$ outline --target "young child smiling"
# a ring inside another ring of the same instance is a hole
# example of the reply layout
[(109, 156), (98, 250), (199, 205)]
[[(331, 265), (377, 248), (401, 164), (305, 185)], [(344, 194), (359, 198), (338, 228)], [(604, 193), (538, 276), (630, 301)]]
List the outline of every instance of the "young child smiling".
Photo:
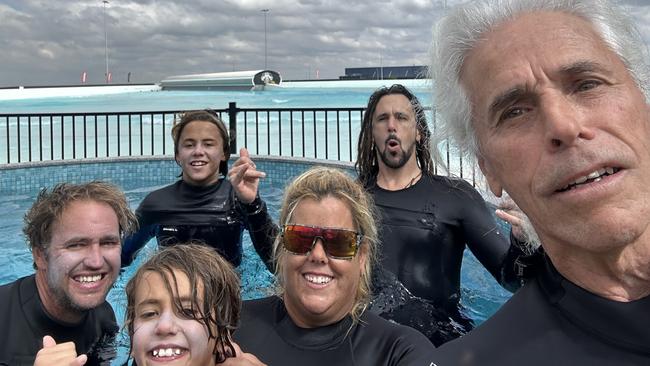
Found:
[(212, 366), (236, 355), (236, 347), (231, 341), (230, 334), (238, 325), (241, 301), (239, 291), (239, 280), (231, 265), (210, 247), (192, 244), (168, 247), (154, 255), (139, 268), (126, 287), (128, 305), (126, 315), (126, 325), (131, 341), (131, 355), (139, 366), (160, 364), (171, 365), (183, 365)]

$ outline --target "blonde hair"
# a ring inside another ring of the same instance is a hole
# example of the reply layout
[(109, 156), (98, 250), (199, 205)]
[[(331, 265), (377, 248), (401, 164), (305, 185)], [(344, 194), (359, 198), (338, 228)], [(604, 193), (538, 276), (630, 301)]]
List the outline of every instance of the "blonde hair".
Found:
[[(280, 224), (284, 225), (290, 222), (294, 211), (298, 204), (305, 198), (309, 198), (319, 201), (327, 197), (333, 197), (345, 203), (350, 210), (354, 221), (355, 229), (363, 236), (361, 249), (366, 254), (366, 260), (361, 272), (360, 281), (351, 312), (351, 316), (354, 322), (358, 321), (366, 308), (371, 298), (371, 274), (376, 258), (377, 245), (378, 241), (375, 220), (376, 216), (372, 199), (362, 186), (350, 176), (338, 169), (318, 166), (310, 169), (298, 176), (286, 189), (280, 213)], [(283, 261), (287, 253), (282, 247), (282, 235), (280, 234), (276, 237), (273, 247), (273, 254), (278, 295), (284, 294)]]

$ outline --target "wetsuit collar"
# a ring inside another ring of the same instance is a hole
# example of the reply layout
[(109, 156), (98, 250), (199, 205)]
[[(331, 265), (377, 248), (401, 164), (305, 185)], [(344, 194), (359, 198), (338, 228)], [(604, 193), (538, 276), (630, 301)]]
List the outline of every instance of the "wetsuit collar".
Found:
[(73, 329), (86, 321), (89, 311), (84, 311), (80, 320), (74, 323), (70, 323), (56, 318), (49, 314), (38, 293), (35, 277), (35, 274), (26, 278), (21, 284), (21, 294), (31, 294), (38, 297), (38, 301), (28, 302), (26, 311), (35, 315), (34, 319), (36, 323), (41, 325), (41, 327), (46, 327), (55, 326), (69, 328)]
[(281, 338), (292, 345), (298, 348), (308, 350), (324, 350), (336, 348), (343, 342), (354, 326), (351, 317), (347, 316), (338, 322), (330, 325), (313, 329), (301, 328), (294, 323), (287, 312), (283, 301), (280, 299), (277, 303), (275, 314), (276, 316), (277, 331)]
[(212, 190), (221, 185), (221, 183), (225, 180), (221, 176), (217, 181), (211, 184), (205, 185), (194, 185), (187, 182), (181, 179), (178, 181), (181, 188), (183, 189), (192, 191), (197, 192), (207, 191)]
[(373, 189), (379, 190), (387, 192), (402, 192), (407, 191), (413, 189), (424, 179), (425, 175), (423, 171), (419, 171), (421, 172), (414, 177), (413, 177), (410, 182), (403, 187), (396, 189), (389, 189), (381, 187), (378, 183), (378, 175), (374, 180), (368, 188)]
[(605, 342), (637, 352), (650, 354), (650, 345), (648, 341), (650, 337), (650, 295), (631, 302), (619, 302), (603, 298), (585, 290), (566, 279), (555, 268), (547, 257), (538, 280), (541, 288), (545, 292), (550, 303), (554, 306), (571, 322), (585, 331), (592, 334)]

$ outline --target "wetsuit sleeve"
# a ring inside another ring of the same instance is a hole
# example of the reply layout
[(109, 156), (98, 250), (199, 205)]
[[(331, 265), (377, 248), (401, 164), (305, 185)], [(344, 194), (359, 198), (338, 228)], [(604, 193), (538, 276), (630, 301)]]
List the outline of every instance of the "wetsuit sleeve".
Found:
[(535, 276), (541, 267), (544, 255), (543, 250), (541, 246), (532, 252), (524, 250), (528, 244), (519, 240), (510, 232), (510, 242), (511, 244), (502, 264), (499, 282), (502, 286), (512, 292), (523, 286), (527, 280)]
[(500, 284), (509, 291), (514, 291), (521, 287), (524, 279), (534, 271), (533, 265), (524, 272), (519, 264), (525, 262), (526, 255), (522, 249), (522, 244), (511, 235), (509, 240), (500, 233), (499, 228), (489, 208), (479, 193), (468, 184), (463, 190), (470, 194), (463, 204), (463, 212), (462, 225), (467, 245), (475, 256)]
[(267, 206), (265, 202), (258, 195), (252, 203), (248, 204), (244, 204), (235, 198), (240, 211), (244, 219), (244, 224), (249, 232), (254, 248), (270, 272), (274, 271), (272, 260), (272, 253), (273, 243), (279, 230), (268, 213)]
[(141, 204), (136, 211), (136, 215), (139, 225), (139, 230), (125, 238), (122, 246), (121, 257), (121, 267), (125, 267), (130, 265), (134, 259), (138, 251), (155, 235), (157, 224), (148, 222), (144, 216)]
[(403, 366), (426, 366), (430, 365), (435, 347), (424, 335), (411, 328), (405, 327), (404, 334), (400, 337), (399, 341), (395, 346), (395, 356), (391, 364)]
[(130, 265), (133, 261), (137, 253), (155, 234), (155, 229), (157, 225), (153, 224), (141, 228), (136, 232), (125, 239), (122, 247), (121, 258), (121, 267), (125, 267)]

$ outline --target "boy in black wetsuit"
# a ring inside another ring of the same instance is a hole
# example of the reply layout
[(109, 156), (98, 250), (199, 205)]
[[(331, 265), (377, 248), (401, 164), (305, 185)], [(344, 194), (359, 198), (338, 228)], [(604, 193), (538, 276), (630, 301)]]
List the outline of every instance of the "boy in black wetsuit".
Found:
[(546, 254), (535, 278), (528, 281), (493, 317), (469, 334), (440, 348), (433, 360), (437, 365), (650, 365), (650, 149), (650, 56), (637, 28), (614, 4), (604, 0), (490, 0), (469, 2), (449, 12), (437, 27), (432, 64), (436, 99), (445, 129), (452, 133), (461, 147), (475, 155), (493, 193), (499, 197), (505, 189), (531, 220)]
[(272, 238), (277, 230), (267, 212), (266, 204), (258, 196), (259, 179), (265, 176), (264, 172), (257, 171), (245, 148), (240, 150), (240, 157), (233, 165), (229, 173), (227, 163), (230, 157), (230, 146), (226, 127), (217, 115), (209, 111), (191, 111), (184, 114), (172, 130), (176, 161), (182, 170), (181, 179), (175, 183), (148, 194), (135, 212), (141, 225), (139, 231), (126, 240), (122, 252), (122, 266), (129, 265), (139, 249), (155, 235), (161, 247), (192, 240), (201, 241), (214, 248), (236, 267), (240, 265), (242, 257), (242, 236), (244, 228), (248, 230), (255, 248), (262, 259), (268, 266)]
[[(519, 264), (528, 258), (520, 243), (511, 235), (511, 244), (504, 238), (481, 195), (465, 180), (435, 175), (430, 149), (430, 134), (423, 109), (416, 97), (404, 86), (398, 84), (379, 89), (370, 97), (359, 138), (357, 168), (360, 181), (372, 195), (380, 215), (381, 240), (380, 269), (375, 275), (375, 299), (374, 308), (381, 316), (415, 328), (427, 335), (434, 344), (438, 345), (455, 338), (472, 328), (472, 322), (459, 312), (460, 288), (460, 270), (464, 250), (467, 244), (477, 258), (502, 285), (512, 291), (518, 288), (522, 281)], [(393, 308), (383, 300), (395, 301), (391, 295), (401, 287), (394, 284), (394, 276), (410, 292), (404, 302)]]
[(67, 354), (88, 365), (108, 365), (115, 354), (113, 339), (118, 329), (113, 310), (105, 299), (119, 273), (121, 238), (138, 224), (130, 210), (125, 195), (113, 186), (99, 181), (85, 184), (59, 184), (50, 191), (46, 189), (41, 191), (36, 201), (25, 216), (24, 232), (33, 256), (36, 273), (0, 287), (0, 348), (0, 365), (33, 365), (38, 352), (38, 365), (51, 365), (61, 353)]

